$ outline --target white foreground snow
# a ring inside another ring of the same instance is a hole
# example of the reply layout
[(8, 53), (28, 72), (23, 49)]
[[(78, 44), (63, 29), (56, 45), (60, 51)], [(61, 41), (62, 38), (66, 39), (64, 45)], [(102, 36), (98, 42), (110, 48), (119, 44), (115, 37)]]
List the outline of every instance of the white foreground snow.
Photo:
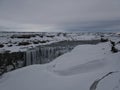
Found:
[[(120, 67), (120, 53), (118, 53), (114, 54), (110, 52), (110, 44), (108, 43), (101, 43), (103, 44), (93, 45), (83, 45), (77, 46), (74, 50), (59, 57), (51, 63), (43, 65), (33, 65), (23, 68), (13, 71), (3, 75), (0, 80), (0, 90), (120, 90), (120, 71), (119, 73)], [(97, 80), (98, 80), (101, 79), (97, 85), (97, 88), (95, 89), (92, 88), (93, 83)], [(101, 78), (110, 72), (116, 72), (107, 76), (102, 79)]]

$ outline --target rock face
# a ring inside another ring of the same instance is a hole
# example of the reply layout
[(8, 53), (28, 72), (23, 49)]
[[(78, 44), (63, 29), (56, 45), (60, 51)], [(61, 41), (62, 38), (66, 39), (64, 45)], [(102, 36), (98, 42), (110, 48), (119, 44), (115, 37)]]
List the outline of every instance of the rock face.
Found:
[(6, 72), (12, 70), (13, 70), (17, 68), (24, 66), (22, 65), (24, 64), (20, 63), (24, 61), (24, 52), (11, 52), (13, 53), (9, 52), (3, 52), (5, 53), (1, 53), (0, 56), (0, 75), (1, 75)]

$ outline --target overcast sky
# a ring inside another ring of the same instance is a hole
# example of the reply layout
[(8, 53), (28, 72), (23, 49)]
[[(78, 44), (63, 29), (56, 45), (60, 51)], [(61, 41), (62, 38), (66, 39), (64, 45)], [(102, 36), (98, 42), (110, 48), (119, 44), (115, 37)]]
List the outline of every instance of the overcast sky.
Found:
[(3, 30), (11, 30), (22, 31), (20, 30), (27, 31), (33, 30), (38, 31), (56, 31), (60, 30), (65, 31), (75, 31), (84, 30), (120, 30), (120, 0), (0, 0), (0, 29)]

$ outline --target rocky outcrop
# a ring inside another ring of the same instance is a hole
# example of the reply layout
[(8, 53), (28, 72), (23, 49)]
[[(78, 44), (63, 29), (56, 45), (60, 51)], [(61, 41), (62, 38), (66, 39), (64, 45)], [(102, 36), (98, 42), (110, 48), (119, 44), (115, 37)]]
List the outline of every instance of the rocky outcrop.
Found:
[(4, 51), (6, 52), (0, 53), (0, 75), (1, 75), (6, 72), (9, 71), (13, 70), (20, 67), (23, 67), (24, 64), (20, 62), (24, 62), (24, 52), (10, 52)]

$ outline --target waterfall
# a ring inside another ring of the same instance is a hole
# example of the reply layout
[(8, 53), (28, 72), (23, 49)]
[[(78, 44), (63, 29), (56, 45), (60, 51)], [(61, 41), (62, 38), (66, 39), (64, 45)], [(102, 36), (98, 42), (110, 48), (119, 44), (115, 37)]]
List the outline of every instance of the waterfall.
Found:
[(54, 47), (50, 46), (45, 46), (43, 47), (38, 47), (31, 49), (30, 49), (27, 51), (26, 51), (25, 55), (26, 53), (25, 58), (25, 60), (26, 66), (34, 64), (42, 64), (47, 63), (51, 61), (57, 57), (73, 49), (73, 46), (58, 46)]

